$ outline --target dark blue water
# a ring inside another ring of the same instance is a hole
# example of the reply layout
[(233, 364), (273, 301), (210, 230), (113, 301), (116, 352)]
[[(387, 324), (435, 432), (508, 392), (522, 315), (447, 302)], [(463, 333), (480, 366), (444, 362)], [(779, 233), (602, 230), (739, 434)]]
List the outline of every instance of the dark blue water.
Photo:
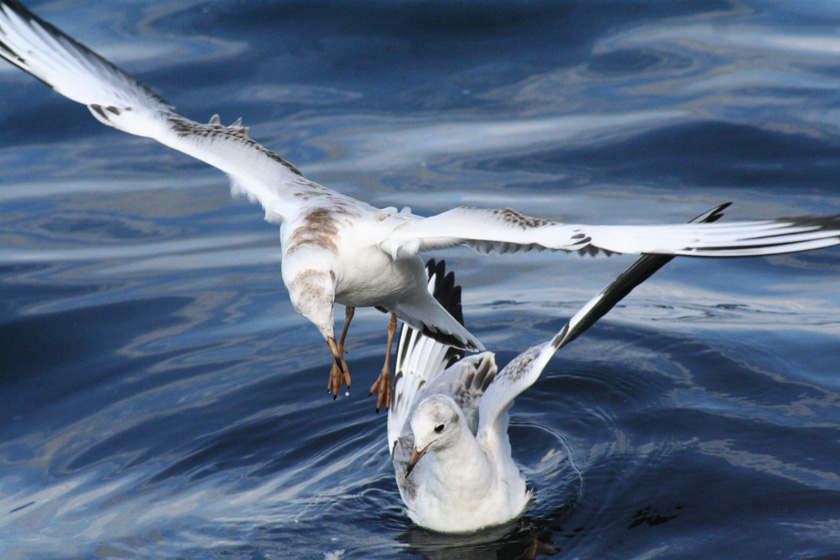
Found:
[[(277, 231), (254, 205), (231, 199), (222, 174), (148, 141), (101, 127), (89, 114), (11, 67), (1, 66), (0, 85), (0, 555), (5, 560), (82, 558), (217, 559), (518, 558), (533, 550), (555, 558), (840, 558), (840, 249), (753, 260), (674, 260), (559, 356), (513, 409), (511, 432), (515, 456), (536, 492), (536, 502), (522, 522), (471, 537), (444, 537), (415, 528), (403, 513), (385, 443), (385, 418), (364, 394), (380, 368), (386, 318), (373, 310), (358, 311), (348, 344), (354, 391), (335, 402), (325, 394), (329, 356), (318, 332), (293, 311), (281, 282)], [(312, 179), (378, 205), (410, 206), (422, 214), (459, 205), (510, 206), (541, 217), (588, 223), (684, 222), (720, 202), (734, 201), (727, 219), (840, 212), (840, 10), (835, 2), (764, 1), (420, 2), (116, 1), (29, 2), (35, 11), (138, 76), (191, 118), (205, 120), (218, 111), (226, 124), (242, 116), (256, 139), (287, 157)], [(503, 362), (552, 335), (578, 307), (633, 260), (627, 256), (597, 259), (546, 254), (503, 259), (454, 250), (441, 254), (463, 283), (467, 324)]]

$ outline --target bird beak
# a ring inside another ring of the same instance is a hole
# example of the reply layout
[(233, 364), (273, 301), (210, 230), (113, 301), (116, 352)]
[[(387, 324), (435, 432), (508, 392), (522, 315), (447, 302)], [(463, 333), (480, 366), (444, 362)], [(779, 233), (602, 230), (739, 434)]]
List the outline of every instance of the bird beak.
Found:
[(328, 337), (327, 340), (328, 345), (333, 356), (335, 362), (340, 372), (343, 374), (346, 373), (342, 364), (342, 357), (340, 353), (335, 340), (333, 337)]
[(408, 477), (414, 468), (417, 462), (425, 455), (431, 445), (431, 441), (428, 445), (421, 450), (414, 449), (410, 458), (407, 465), (405, 476)]

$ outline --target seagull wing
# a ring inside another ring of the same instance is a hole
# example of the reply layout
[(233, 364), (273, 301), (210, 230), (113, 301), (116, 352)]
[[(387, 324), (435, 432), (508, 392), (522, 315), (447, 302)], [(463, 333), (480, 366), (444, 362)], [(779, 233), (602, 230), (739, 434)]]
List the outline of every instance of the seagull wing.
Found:
[[(403, 324), (398, 345), (391, 406), (388, 413), (387, 430), (388, 442), (399, 490), (404, 501), (410, 508), (416, 496), (415, 478), (405, 476), (406, 468), (414, 447), (414, 442), (409, 420), (418, 404), (428, 395), (442, 393), (450, 395), (461, 407), (474, 433), (478, 423), (478, 403), (497, 371), (493, 355), (489, 352), (463, 357), (463, 352), (434, 340), (407, 324)], [(453, 273), (446, 274), (444, 261), (436, 262), (432, 259), (426, 264), (429, 275), (428, 289), (440, 304), (462, 324), (463, 318), (461, 311), (460, 286), (455, 285)]]
[[(516, 397), (535, 382), (555, 352), (576, 338), (603, 316), (636, 287), (673, 259), (671, 255), (644, 255), (636, 261), (578, 311), (552, 340), (531, 348), (514, 359), (500, 372), (486, 390), (479, 404), (479, 415), (478, 436), (487, 445), (507, 445), (507, 411)], [(728, 204), (724, 204), (708, 211), (695, 218), (690, 223), (712, 223), (720, 218)]]
[[(433, 380), (449, 366), (463, 356), (463, 352), (424, 335), (418, 330), (404, 323), (398, 340), (392, 400), (388, 413), (387, 426), (389, 449), (393, 454), (394, 446), (399, 438), (413, 410)], [(459, 323), (463, 325), (460, 296), (461, 287), (454, 285), (454, 273), (445, 274), (445, 263), (431, 259), (426, 266), (429, 277), (428, 286), (429, 291)]]
[(704, 257), (735, 257), (768, 255), (816, 249), (840, 244), (840, 216), (782, 218), (759, 221), (747, 221), (717, 224), (697, 223), (670, 225), (650, 225), (610, 226), (565, 224), (526, 216), (510, 209), (497, 210), (460, 207), (431, 217), (408, 220), (394, 229), (389, 238), (380, 244), (381, 248), (396, 258), (409, 256), (422, 251), (467, 245), (481, 252), (497, 252), (501, 253), (534, 250), (576, 251), (585, 254), (601, 252), (613, 253), (676, 255)]
[[(388, 439), (390, 452), (395, 455), (395, 448), (411, 431), (407, 423), (414, 410), (422, 399), (432, 394), (445, 394), (451, 397), (461, 408), (474, 433), (478, 423), (478, 402), (498, 371), (493, 354), (489, 352), (464, 357), (463, 351), (436, 341), (407, 324), (403, 324), (397, 349), (396, 372), (394, 377), (392, 401), (388, 414)], [(437, 262), (432, 258), (427, 264), (429, 279), (428, 288), (439, 303), (463, 325), (460, 296), (462, 288), (455, 284), (454, 273), (445, 274), (445, 261)]]
[(16, 0), (0, 1), (0, 56), (37, 78), (67, 98), (85, 105), (100, 122), (131, 134), (152, 138), (167, 146), (192, 156), (221, 170), (229, 176), (234, 194), (244, 194), (264, 207), (267, 220), (278, 223), (295, 208), (292, 194), (317, 191), (322, 194), (329, 189), (307, 181), (295, 167), (247, 136), (248, 129), (237, 124), (222, 126), (215, 115), (208, 124), (200, 124), (180, 116), (172, 106), (136, 79), (32, 13)]
[[(659, 255), (645, 255), (637, 260), (575, 314), (551, 342), (553, 349), (558, 350), (574, 340), (595, 323), (636, 287), (673, 259), (673, 256)], [(714, 208), (694, 218), (690, 223), (711, 223), (720, 219), (723, 215), (723, 210), (730, 205), (727, 203)]]

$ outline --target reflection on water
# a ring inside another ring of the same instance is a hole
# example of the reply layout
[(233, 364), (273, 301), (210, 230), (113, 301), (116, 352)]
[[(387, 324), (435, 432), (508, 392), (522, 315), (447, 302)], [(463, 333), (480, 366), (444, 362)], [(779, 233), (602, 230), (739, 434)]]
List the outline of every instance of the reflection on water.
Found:
[[(416, 528), (403, 513), (385, 444), (385, 419), (364, 395), (379, 370), (385, 320), (376, 310), (358, 310), (349, 341), (353, 393), (334, 402), (325, 393), (329, 361), (318, 333), (293, 311), (281, 283), (277, 227), (264, 223), (260, 209), (230, 197), (226, 179), (218, 172), (144, 139), (120, 135), (13, 68), (0, 65), (0, 163), (0, 384), (0, 556), (5, 559), (112, 558), (454, 558), (611, 557), (750, 558), (837, 555), (838, 333), (838, 250), (751, 260), (675, 260), (552, 361), (540, 381), (515, 402), (511, 428), (514, 453), (536, 495), (524, 519), (474, 535), (442, 536)], [(837, 8), (830, 2), (541, 2), (444, 3), (153, 2), (145, 0), (57, 3), (32, 0), (32, 9), (135, 73), (192, 119), (243, 117), (254, 138), (287, 157), (313, 179), (375, 204), (432, 213), (457, 205), (510, 206), (527, 213), (577, 222), (681, 222), (724, 201), (733, 201), (727, 220), (837, 211)], [(464, 286), (466, 324), (504, 362), (553, 332), (632, 259), (589, 259), (551, 254), (496, 259), (454, 249), (444, 255)]]

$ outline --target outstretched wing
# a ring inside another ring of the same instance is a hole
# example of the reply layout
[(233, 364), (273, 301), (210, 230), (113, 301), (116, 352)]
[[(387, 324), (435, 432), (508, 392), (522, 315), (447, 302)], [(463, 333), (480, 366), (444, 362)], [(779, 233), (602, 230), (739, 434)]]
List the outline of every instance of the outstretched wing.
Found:
[[(392, 397), (388, 415), (388, 435), (389, 447), (396, 465), (404, 454), (403, 462), (408, 460), (413, 442), (408, 420), (421, 400), (432, 394), (445, 394), (450, 397), (460, 406), (471, 431), (475, 433), (478, 423), (478, 403), (497, 372), (494, 356), (490, 351), (464, 357), (464, 352), (436, 341), (405, 323), (401, 330), (397, 353), (396, 371), (392, 388)], [(462, 324), (464, 319), (461, 310), (461, 287), (455, 284), (454, 273), (445, 274), (445, 262), (432, 259), (426, 264), (429, 275), (429, 290), (440, 304)], [(400, 455), (400, 447), (407, 447), (407, 452)]]
[(267, 221), (279, 222), (292, 211), (292, 194), (317, 192), (322, 195), (331, 191), (306, 180), (294, 166), (248, 137), (248, 130), (238, 123), (223, 127), (215, 115), (208, 124), (199, 124), (176, 113), (174, 107), (133, 77), (54, 27), (40, 19), (15, 0), (5, 0), (0, 3), (0, 56), (42, 81), (59, 93), (74, 101), (87, 105), (91, 112), (100, 122), (131, 134), (152, 138), (165, 145), (192, 156), (221, 170), (229, 176), (234, 194), (246, 194), (264, 206)]
[[(406, 324), (402, 325), (398, 344), (394, 380), (392, 386), (391, 405), (388, 411), (387, 426), (389, 449), (392, 453), (397, 440), (401, 435), (411, 413), (433, 380), (448, 367), (464, 356), (463, 351), (438, 342)], [(454, 273), (445, 274), (445, 261), (437, 262), (430, 258), (426, 266), (429, 279), (428, 284), (429, 291), (442, 306), (463, 326), (463, 316), (461, 306), (461, 287), (455, 284)]]
[[(516, 397), (535, 382), (555, 352), (576, 338), (603, 316), (636, 287), (673, 259), (673, 256), (659, 255), (644, 255), (636, 261), (578, 311), (552, 340), (531, 348), (517, 357), (500, 372), (486, 391), (479, 405), (479, 418), (478, 435), (486, 445), (507, 445), (507, 411)], [(702, 214), (688, 223), (713, 223), (723, 216), (723, 211), (729, 204), (724, 204)]]
[[(400, 335), (391, 404), (388, 414), (387, 431), (389, 450), (391, 454), (399, 490), (406, 504), (412, 504), (416, 496), (415, 478), (406, 477), (406, 470), (414, 445), (413, 435), (408, 420), (420, 401), (430, 394), (445, 393), (454, 399), (461, 406), (473, 432), (477, 429), (479, 400), (493, 379), (497, 370), (492, 352), (463, 357), (463, 352), (436, 341), (404, 323)], [(429, 290), (440, 304), (462, 324), (464, 319), (461, 312), (460, 287), (454, 284), (454, 273), (446, 274), (443, 261), (437, 263), (432, 259), (426, 264), (429, 275)]]
[[(673, 259), (673, 256), (659, 255), (645, 255), (637, 260), (575, 314), (551, 342), (555, 352), (575, 339), (586, 330), (593, 325), (636, 287)], [(723, 210), (731, 204), (727, 203), (710, 210), (694, 218), (690, 223), (711, 223), (720, 219), (723, 215)]]
[(481, 252), (497, 252), (501, 253), (534, 250), (576, 251), (585, 254), (594, 254), (600, 251), (612, 253), (677, 255), (701, 257), (737, 257), (770, 255), (816, 249), (840, 244), (840, 216), (818, 217), (809, 216), (758, 221), (747, 221), (717, 224), (698, 223), (670, 225), (599, 226), (566, 224), (529, 217), (510, 209), (496, 210), (461, 207), (427, 218), (417, 218), (400, 225), (380, 246), (395, 257), (412, 255), (422, 251), (467, 245)]

